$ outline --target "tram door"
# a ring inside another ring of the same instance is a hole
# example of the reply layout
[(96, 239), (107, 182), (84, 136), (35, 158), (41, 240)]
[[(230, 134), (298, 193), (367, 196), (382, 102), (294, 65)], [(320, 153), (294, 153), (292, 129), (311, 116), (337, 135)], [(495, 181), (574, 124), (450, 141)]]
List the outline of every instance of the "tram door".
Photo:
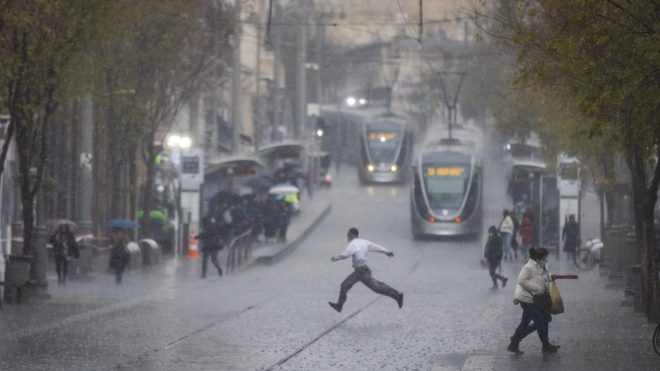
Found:
[(560, 236), (558, 235), (559, 209), (559, 194), (557, 186), (557, 177), (554, 175), (541, 175), (540, 180), (539, 198), (540, 203), (539, 212), (539, 221), (538, 246), (542, 246), (548, 248), (556, 247), (558, 255), (560, 251)]

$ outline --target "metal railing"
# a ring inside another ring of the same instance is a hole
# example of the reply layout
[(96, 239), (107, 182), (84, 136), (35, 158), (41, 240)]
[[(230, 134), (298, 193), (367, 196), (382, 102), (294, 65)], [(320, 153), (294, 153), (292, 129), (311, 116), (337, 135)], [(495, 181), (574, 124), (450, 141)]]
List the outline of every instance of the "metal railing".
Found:
[(237, 268), (246, 262), (252, 256), (252, 248), (254, 240), (254, 237), (251, 229), (249, 229), (233, 239), (230, 243), (228, 248), (227, 267), (226, 269), (228, 273), (232, 273)]

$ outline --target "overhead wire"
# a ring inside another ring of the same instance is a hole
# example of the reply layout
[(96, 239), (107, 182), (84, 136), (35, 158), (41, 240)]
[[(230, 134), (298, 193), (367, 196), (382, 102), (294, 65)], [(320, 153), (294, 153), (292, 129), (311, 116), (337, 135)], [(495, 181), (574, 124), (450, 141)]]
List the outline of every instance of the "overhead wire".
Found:
[(399, 8), (400, 14), (402, 18), (403, 23), (405, 26), (406, 30), (410, 37), (417, 39), (421, 42), (421, 34), (416, 37), (414, 36), (414, 32), (413, 32), (408, 24), (407, 19), (407, 14), (404, 10), (400, 1), (401, 0), (396, 0), (397, 3)]

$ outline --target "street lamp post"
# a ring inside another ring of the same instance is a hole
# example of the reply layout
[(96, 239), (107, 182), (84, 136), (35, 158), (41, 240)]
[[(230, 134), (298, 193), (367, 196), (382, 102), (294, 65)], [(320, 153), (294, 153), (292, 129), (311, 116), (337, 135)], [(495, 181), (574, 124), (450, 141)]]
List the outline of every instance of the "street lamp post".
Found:
[(445, 71), (439, 73), (439, 80), (443, 95), (443, 99), (448, 111), (448, 129), (449, 139), (452, 140), (452, 129), (457, 120), (456, 108), (461, 89), (466, 73), (462, 71)]
[(201, 185), (203, 182), (203, 154), (201, 149), (193, 147), (192, 139), (187, 135), (171, 134), (166, 140), (166, 145), (172, 152), (170, 156), (175, 167), (178, 180), (178, 186), (176, 190), (177, 198), (177, 213), (176, 236), (177, 244), (176, 251), (186, 253), (190, 235), (195, 235), (199, 229), (200, 204), (201, 196)]

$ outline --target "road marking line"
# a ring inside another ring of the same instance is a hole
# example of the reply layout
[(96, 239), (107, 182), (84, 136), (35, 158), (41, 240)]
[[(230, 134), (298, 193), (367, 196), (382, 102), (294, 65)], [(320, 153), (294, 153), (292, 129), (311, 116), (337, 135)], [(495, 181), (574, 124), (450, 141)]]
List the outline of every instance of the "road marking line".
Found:
[[(345, 318), (324, 331), (320, 334), (306, 343), (301, 347), (264, 370), (265, 371), (272, 371), (276, 367), (280, 366), (287, 362), (294, 357), (319, 340), (331, 332), (339, 327), (352, 318), (377, 301), (383, 297), (379, 296), (374, 299)], [(412, 266), (409, 270), (408, 278), (412, 273), (416, 271), (420, 264), (423, 259), (418, 259)], [(400, 280), (397, 284), (401, 284), (404, 280)]]
[(382, 298), (379, 296), (374, 299), (353, 313), (324, 331), (319, 335), (312, 339), (306, 343), (301, 347), (292, 353), (286, 356), (274, 364), (264, 370), (265, 371), (272, 371), (274, 367), (280, 366), (282, 365), (291, 359), (319, 340), (323, 337), (337, 328), (352, 318), (375, 302)]

